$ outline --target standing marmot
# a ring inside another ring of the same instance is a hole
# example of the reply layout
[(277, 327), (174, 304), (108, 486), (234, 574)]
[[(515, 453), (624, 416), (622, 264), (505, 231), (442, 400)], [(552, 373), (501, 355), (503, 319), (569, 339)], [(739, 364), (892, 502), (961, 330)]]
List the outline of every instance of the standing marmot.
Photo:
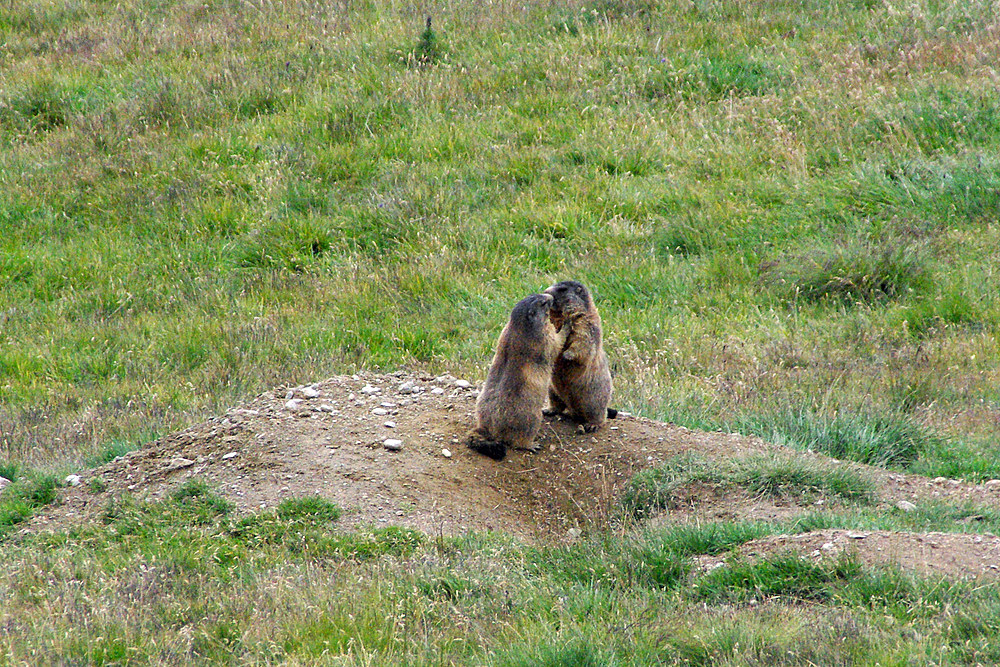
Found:
[(607, 356), (603, 349), (601, 320), (587, 288), (577, 281), (564, 281), (547, 288), (544, 292), (553, 296), (552, 317), (561, 332), (570, 330), (564, 349), (555, 362), (550, 393), (550, 408), (545, 414), (557, 414), (566, 410), (571, 418), (582, 423), (585, 432), (593, 432), (600, 428), (608, 417), (615, 418), (617, 411), (608, 407), (612, 391), (612, 381)]
[(520, 301), (514, 308), (499, 338), (493, 360), (485, 383), (476, 403), (476, 426), (468, 447), (497, 460), (503, 459), (508, 446), (537, 451), (540, 445), (533, 442), (542, 424), (542, 415), (556, 357), (563, 348), (569, 329), (557, 330), (548, 316), (554, 299), (550, 294), (534, 294)]

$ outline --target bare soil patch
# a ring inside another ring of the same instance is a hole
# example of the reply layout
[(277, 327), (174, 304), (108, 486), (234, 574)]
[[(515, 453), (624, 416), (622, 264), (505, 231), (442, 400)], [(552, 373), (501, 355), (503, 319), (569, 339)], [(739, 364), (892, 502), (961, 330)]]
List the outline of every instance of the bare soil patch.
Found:
[[(559, 420), (546, 421), (541, 434), (542, 452), (511, 451), (503, 462), (495, 462), (468, 449), (464, 442), (472, 427), (476, 388), (451, 376), (362, 374), (336, 377), (305, 387), (277, 388), (218, 417), (166, 437), (99, 468), (81, 472), (82, 485), (65, 489), (61, 502), (33, 520), (25, 530), (58, 529), (96, 517), (112, 497), (129, 492), (141, 499), (158, 499), (192, 477), (205, 479), (242, 514), (273, 507), (285, 498), (318, 494), (344, 507), (346, 526), (397, 525), (450, 536), (471, 531), (501, 531), (529, 541), (558, 541), (581, 530), (600, 529), (619, 516), (619, 501), (624, 487), (636, 472), (691, 452), (709, 460), (770, 453), (833, 460), (813, 454), (803, 454), (740, 435), (697, 431), (624, 414), (594, 434), (580, 434), (574, 424)], [(683, 490), (681, 506), (658, 519), (667, 522), (751, 519), (783, 519), (815, 510), (814, 500), (756, 498), (702, 484)], [(854, 467), (875, 481), (883, 504), (932, 498), (1000, 506), (1000, 484), (976, 485), (954, 480), (933, 480), (835, 461)], [(957, 535), (948, 548), (967, 543), (970, 551), (997, 558), (971, 536)], [(92, 492), (89, 481), (99, 476), (107, 486), (102, 492)], [(385, 439), (401, 440), (400, 451), (386, 450)], [(883, 546), (878, 538), (863, 542)]]
[[(776, 535), (747, 543), (735, 551), (736, 556), (763, 557), (790, 552), (815, 560), (834, 559), (846, 554), (852, 555), (865, 565), (874, 566), (897, 565), (903, 569), (927, 576), (944, 576), (950, 578), (994, 578), (1000, 576), (1000, 537), (990, 534), (932, 533), (915, 533), (884, 531), (862, 531), (830, 529), (795, 535)], [(702, 567), (708, 571), (725, 563), (725, 559), (714, 557), (704, 557), (699, 560)]]

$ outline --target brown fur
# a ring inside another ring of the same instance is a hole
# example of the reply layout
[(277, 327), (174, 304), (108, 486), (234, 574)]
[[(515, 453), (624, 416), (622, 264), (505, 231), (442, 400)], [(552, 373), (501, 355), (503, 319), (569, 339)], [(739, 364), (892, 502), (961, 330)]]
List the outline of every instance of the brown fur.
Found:
[(564, 349), (554, 364), (550, 394), (550, 408), (545, 414), (558, 414), (565, 411), (571, 418), (581, 423), (586, 433), (598, 430), (609, 416), (613, 417), (618, 413), (608, 407), (612, 391), (612, 380), (607, 356), (603, 348), (601, 319), (588, 291), (581, 283), (574, 281), (563, 281), (548, 288), (544, 293), (553, 295), (552, 317), (556, 323), (569, 332)]
[(534, 440), (542, 424), (542, 414), (556, 357), (563, 348), (569, 330), (557, 331), (548, 315), (554, 298), (546, 294), (534, 294), (517, 303), (499, 338), (493, 360), (485, 383), (476, 403), (476, 427), (469, 444), (472, 449), (498, 460), (503, 459), (508, 446), (536, 451), (539, 446)]

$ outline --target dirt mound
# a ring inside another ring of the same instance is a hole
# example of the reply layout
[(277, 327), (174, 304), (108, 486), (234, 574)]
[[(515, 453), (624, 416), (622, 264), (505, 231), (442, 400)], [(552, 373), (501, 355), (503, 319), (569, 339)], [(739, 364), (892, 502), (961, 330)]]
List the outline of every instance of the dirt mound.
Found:
[[(503, 462), (493, 462), (464, 446), (473, 422), (476, 388), (452, 377), (361, 375), (335, 377), (308, 387), (279, 388), (207, 422), (169, 436), (102, 467), (81, 474), (83, 484), (68, 491), (63, 503), (40, 521), (53, 523), (86, 514), (105, 503), (108, 496), (128, 492), (154, 500), (192, 476), (206, 479), (242, 513), (272, 507), (286, 497), (319, 494), (345, 507), (347, 523), (402, 525), (432, 533), (455, 534), (473, 530), (498, 530), (529, 538), (563, 533), (570, 528), (587, 528), (602, 522), (615, 505), (622, 487), (637, 471), (692, 449), (714, 457), (734, 450), (763, 449), (767, 446), (720, 434), (707, 434), (624, 415), (595, 434), (580, 434), (574, 424), (558, 420), (546, 421), (539, 439), (543, 447), (539, 455), (512, 450)], [(100, 493), (90, 493), (89, 479), (101, 477), (108, 487)], [(401, 451), (388, 451), (383, 444), (388, 438), (402, 441)]]
[[(989, 534), (934, 533), (915, 533), (880, 531), (861, 531), (828, 529), (796, 535), (776, 535), (746, 543), (735, 551), (739, 556), (764, 557), (790, 552), (816, 560), (839, 557), (843, 554), (850, 554), (866, 565), (873, 566), (895, 564), (904, 569), (931, 576), (937, 575), (952, 578), (1000, 577), (1000, 537)], [(714, 557), (705, 557), (699, 560), (703, 568), (709, 570), (724, 564), (725, 560)]]
[[(436, 535), (488, 530), (501, 531), (531, 540), (561, 539), (580, 530), (604, 527), (617, 510), (623, 488), (636, 472), (690, 452), (706, 459), (730, 459), (771, 452), (830, 460), (816, 455), (793, 453), (757, 439), (730, 434), (700, 432), (623, 414), (596, 434), (580, 434), (573, 423), (547, 420), (540, 435), (541, 453), (513, 451), (499, 463), (468, 450), (464, 443), (473, 423), (476, 387), (450, 376), (398, 375), (363, 374), (335, 377), (307, 387), (279, 388), (208, 421), (167, 437), (102, 467), (81, 473), (82, 485), (65, 490), (63, 501), (33, 521), (28, 529), (57, 528), (88, 518), (105, 508), (109, 497), (130, 492), (141, 498), (159, 498), (192, 476), (205, 479), (243, 514), (274, 506), (286, 497), (318, 494), (343, 506), (347, 525), (402, 525)], [(682, 494), (683, 504), (664, 518), (670, 522), (744, 518), (781, 519), (817, 509), (801, 500), (756, 498), (719, 489), (693, 487)], [(1000, 506), (1000, 482), (989, 486), (903, 475), (840, 462), (855, 468), (875, 481), (883, 503), (936, 498)], [(390, 451), (383, 445), (386, 438), (402, 441), (400, 451)], [(103, 480), (103, 491), (89, 483), (94, 477)]]

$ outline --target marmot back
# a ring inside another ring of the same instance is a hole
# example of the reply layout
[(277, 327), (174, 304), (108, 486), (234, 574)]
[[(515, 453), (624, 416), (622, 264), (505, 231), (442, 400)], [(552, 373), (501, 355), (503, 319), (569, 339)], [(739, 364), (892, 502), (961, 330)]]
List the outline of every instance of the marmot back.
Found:
[(553, 295), (552, 318), (561, 328), (561, 332), (570, 329), (564, 348), (553, 368), (549, 415), (566, 411), (571, 418), (581, 423), (586, 432), (597, 431), (609, 416), (614, 417), (618, 412), (608, 407), (612, 391), (612, 382), (607, 355), (603, 349), (601, 320), (587, 287), (576, 281), (564, 281), (547, 288), (544, 293)]
[(515, 306), (506, 325), (500, 335), (489, 372), (476, 404), (476, 427), (468, 445), (473, 449), (499, 461), (504, 457), (508, 446), (536, 451), (539, 446), (534, 440), (542, 424), (542, 415), (556, 357), (563, 348), (568, 330), (557, 332), (549, 316), (554, 297), (547, 294), (535, 294), (525, 298)]

